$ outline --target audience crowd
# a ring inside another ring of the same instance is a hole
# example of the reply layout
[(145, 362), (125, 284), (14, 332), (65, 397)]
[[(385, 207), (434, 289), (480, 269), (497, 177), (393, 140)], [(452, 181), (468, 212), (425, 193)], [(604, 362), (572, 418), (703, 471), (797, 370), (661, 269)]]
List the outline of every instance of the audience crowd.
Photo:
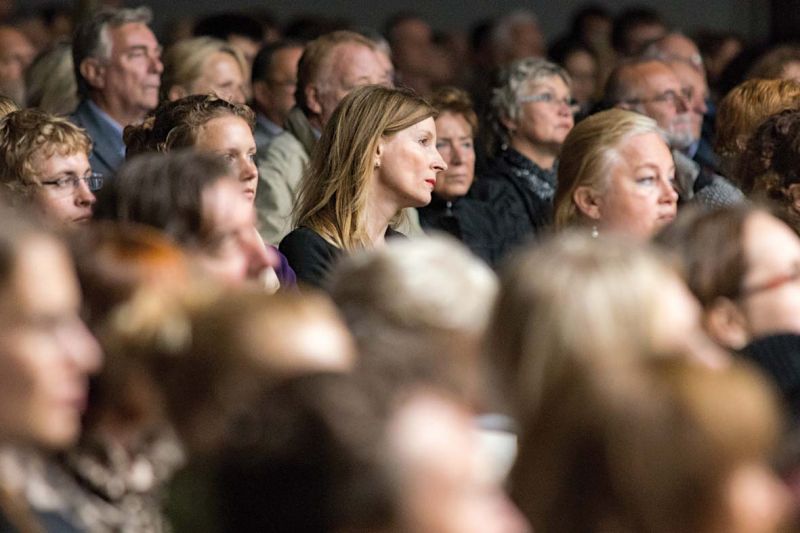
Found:
[(0, 10), (0, 533), (402, 533), (778, 533), (800, 529), (800, 45), (763, 46), (724, 32), (683, 33), (650, 8), (634, 6), (615, 14), (593, 3), (579, 9), (565, 33), (548, 44), (535, 13), (522, 9), (476, 23), (469, 34), (434, 29), (419, 12), (397, 12), (380, 31), (313, 14), (283, 24), (263, 9), (179, 20), (157, 35), (150, 8), (97, 7), (92, 1), (70, 8)]

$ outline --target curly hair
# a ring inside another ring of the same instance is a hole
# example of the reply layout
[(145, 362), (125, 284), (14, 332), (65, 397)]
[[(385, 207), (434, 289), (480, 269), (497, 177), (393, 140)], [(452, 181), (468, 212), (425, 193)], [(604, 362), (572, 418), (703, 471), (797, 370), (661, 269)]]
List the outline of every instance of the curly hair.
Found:
[(0, 183), (9, 190), (16, 193), (22, 193), (28, 190), (30, 184), (38, 184), (42, 177), (37, 167), (37, 162), (55, 155), (69, 155), (83, 153), (88, 156), (91, 150), (92, 143), (85, 131), (67, 120), (33, 108), (13, 112), (0, 119)]
[(126, 147), (126, 159), (142, 153), (158, 151), (165, 152), (176, 149), (190, 147), (195, 144), (200, 127), (215, 118), (231, 115), (243, 118), (252, 130), (255, 125), (255, 115), (249, 107), (239, 104), (235, 104), (211, 95), (192, 95), (170, 102), (162, 102), (154, 112), (146, 118), (142, 124), (126, 126), (123, 136)]

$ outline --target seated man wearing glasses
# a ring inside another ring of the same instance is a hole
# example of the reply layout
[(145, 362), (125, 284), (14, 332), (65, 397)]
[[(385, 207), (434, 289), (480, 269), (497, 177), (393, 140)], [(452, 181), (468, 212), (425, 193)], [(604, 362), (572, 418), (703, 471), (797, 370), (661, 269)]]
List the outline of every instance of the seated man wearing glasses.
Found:
[(694, 125), (694, 108), (691, 104), (692, 92), (688, 85), (684, 87), (672, 67), (665, 61), (652, 57), (639, 57), (620, 62), (610, 74), (605, 87), (604, 102), (610, 107), (616, 107), (641, 113), (655, 120), (666, 134), (676, 165), (676, 188), (683, 203), (691, 200), (704, 205), (715, 207), (740, 203), (744, 198), (741, 192), (726, 179), (699, 165), (689, 157), (690, 150), (699, 140), (700, 131)]
[(68, 227), (87, 222), (91, 219), (96, 198), (93, 192), (102, 186), (103, 176), (92, 172), (89, 162), (91, 141), (85, 131), (64, 119), (33, 109), (26, 109), (11, 113), (0, 120), (0, 182), (16, 201), (34, 206), (55, 222)]

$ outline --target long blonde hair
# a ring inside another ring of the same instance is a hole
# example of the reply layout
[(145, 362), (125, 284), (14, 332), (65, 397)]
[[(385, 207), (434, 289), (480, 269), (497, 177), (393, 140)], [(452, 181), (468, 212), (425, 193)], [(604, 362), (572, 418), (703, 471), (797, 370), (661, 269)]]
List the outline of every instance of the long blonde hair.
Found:
[(294, 225), (308, 227), (339, 248), (348, 250), (371, 245), (366, 230), (366, 209), (377, 146), (381, 138), (389, 136), (437, 114), (435, 109), (423, 99), (409, 90), (370, 85), (356, 89), (343, 99), (326, 125), (314, 151), (308, 168), (302, 180), (294, 215)]

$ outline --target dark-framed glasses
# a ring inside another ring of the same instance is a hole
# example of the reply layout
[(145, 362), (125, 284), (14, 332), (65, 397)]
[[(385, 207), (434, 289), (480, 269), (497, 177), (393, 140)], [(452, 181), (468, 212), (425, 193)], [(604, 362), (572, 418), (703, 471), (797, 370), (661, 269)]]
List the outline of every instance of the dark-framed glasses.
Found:
[(541, 102), (546, 104), (559, 106), (560, 105), (565, 105), (574, 113), (579, 110), (579, 106), (576, 100), (572, 98), (557, 98), (552, 92), (543, 92), (543, 93), (520, 96), (516, 101), (520, 104)]
[(57, 195), (65, 195), (70, 194), (79, 189), (80, 183), (84, 182), (90, 191), (95, 192), (102, 188), (104, 181), (104, 175), (94, 172), (89, 172), (83, 176), (79, 176), (72, 174), (53, 179), (41, 180), (39, 184)]
[[(691, 93), (687, 94), (682, 94), (672, 90), (668, 90), (651, 98), (645, 99), (638, 98), (625, 100), (622, 102), (632, 105), (638, 105), (656, 102), (657, 103), (669, 103), (677, 108), (687, 105), (687, 96), (691, 96)], [(689, 91), (683, 90), (681, 92), (687, 92)]]

